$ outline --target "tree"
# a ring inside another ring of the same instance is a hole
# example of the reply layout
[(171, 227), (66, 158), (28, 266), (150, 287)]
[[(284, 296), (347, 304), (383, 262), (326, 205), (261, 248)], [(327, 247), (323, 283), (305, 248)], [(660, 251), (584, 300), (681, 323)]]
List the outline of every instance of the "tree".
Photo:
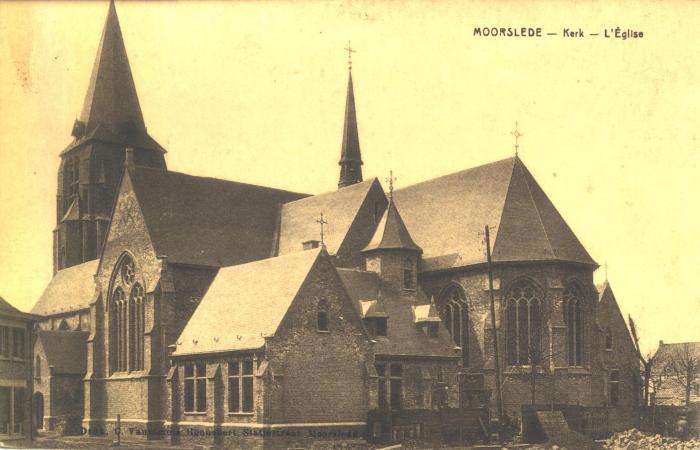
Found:
[(642, 365), (643, 370), (644, 390), (644, 405), (649, 406), (649, 399), (650, 383), (652, 375), (652, 370), (657, 354), (652, 355), (648, 354), (645, 358), (640, 350), (639, 339), (636, 328), (635, 323), (630, 315), (628, 315), (628, 320), (634, 343), (636, 353)]
[(699, 378), (700, 364), (700, 346), (695, 343), (682, 343), (680, 344), (673, 344), (667, 357), (664, 362), (664, 370), (670, 378), (680, 384), (685, 391), (685, 403), (686, 407), (690, 405), (690, 395), (695, 380)]

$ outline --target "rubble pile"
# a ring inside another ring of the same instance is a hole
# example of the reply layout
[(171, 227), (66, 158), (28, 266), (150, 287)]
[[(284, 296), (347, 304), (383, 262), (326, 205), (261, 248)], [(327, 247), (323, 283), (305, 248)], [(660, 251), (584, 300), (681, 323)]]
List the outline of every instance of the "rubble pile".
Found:
[(662, 449), (691, 450), (700, 449), (700, 439), (682, 441), (675, 438), (658, 435), (647, 434), (635, 429), (631, 429), (623, 432), (617, 433), (604, 442), (604, 448), (612, 450), (651, 450)]

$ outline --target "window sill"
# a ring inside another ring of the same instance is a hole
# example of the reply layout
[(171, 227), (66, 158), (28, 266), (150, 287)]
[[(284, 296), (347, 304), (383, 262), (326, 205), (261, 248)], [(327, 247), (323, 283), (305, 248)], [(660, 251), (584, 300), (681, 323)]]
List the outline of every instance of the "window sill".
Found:
[(185, 412), (184, 415), (191, 416), (205, 416), (208, 414), (205, 412)]
[(316, 332), (320, 334), (330, 334), (330, 330), (318, 330), (317, 328)]
[(614, 351), (613, 350), (612, 348), (605, 348), (605, 351), (610, 352)]
[(239, 416), (246, 417), (250, 417), (254, 416), (254, 412), (230, 412), (229, 411), (228, 416), (234, 417)]

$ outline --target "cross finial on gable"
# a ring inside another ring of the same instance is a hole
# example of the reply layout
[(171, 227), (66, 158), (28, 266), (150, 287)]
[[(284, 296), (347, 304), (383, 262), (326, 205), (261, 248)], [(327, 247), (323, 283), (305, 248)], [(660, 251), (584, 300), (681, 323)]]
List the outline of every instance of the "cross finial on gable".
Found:
[(393, 170), (390, 170), (389, 177), (385, 179), (388, 183), (389, 191), (389, 198), (393, 200), (394, 182), (395, 181), (397, 181), (397, 178), (393, 176)]
[(320, 240), (321, 246), (325, 246), (324, 239), (324, 225), (328, 224), (328, 221), (324, 219), (324, 215), (322, 211), (320, 214), (320, 218), (315, 221), (320, 224)]
[(516, 156), (518, 155), (519, 145), (519, 138), (525, 135), (519, 131), (518, 128), (518, 123), (516, 120), (515, 125), (515, 130), (510, 132), (515, 138), (515, 150)]
[(351, 45), (351, 41), (349, 39), (348, 44), (348, 45), (345, 49), (348, 53), (348, 69), (351, 70), (352, 68), (352, 53), (356, 53), (356, 51), (352, 49)]

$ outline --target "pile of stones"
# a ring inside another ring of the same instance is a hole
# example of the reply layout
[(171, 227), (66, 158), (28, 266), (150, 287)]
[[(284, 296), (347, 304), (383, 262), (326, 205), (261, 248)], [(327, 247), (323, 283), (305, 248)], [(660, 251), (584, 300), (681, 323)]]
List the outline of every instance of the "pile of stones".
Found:
[(616, 450), (654, 450), (658, 449), (693, 450), (700, 449), (700, 440), (696, 439), (685, 441), (670, 437), (666, 437), (658, 435), (646, 434), (636, 429), (631, 429), (623, 432), (617, 433), (603, 443), (605, 449)]

